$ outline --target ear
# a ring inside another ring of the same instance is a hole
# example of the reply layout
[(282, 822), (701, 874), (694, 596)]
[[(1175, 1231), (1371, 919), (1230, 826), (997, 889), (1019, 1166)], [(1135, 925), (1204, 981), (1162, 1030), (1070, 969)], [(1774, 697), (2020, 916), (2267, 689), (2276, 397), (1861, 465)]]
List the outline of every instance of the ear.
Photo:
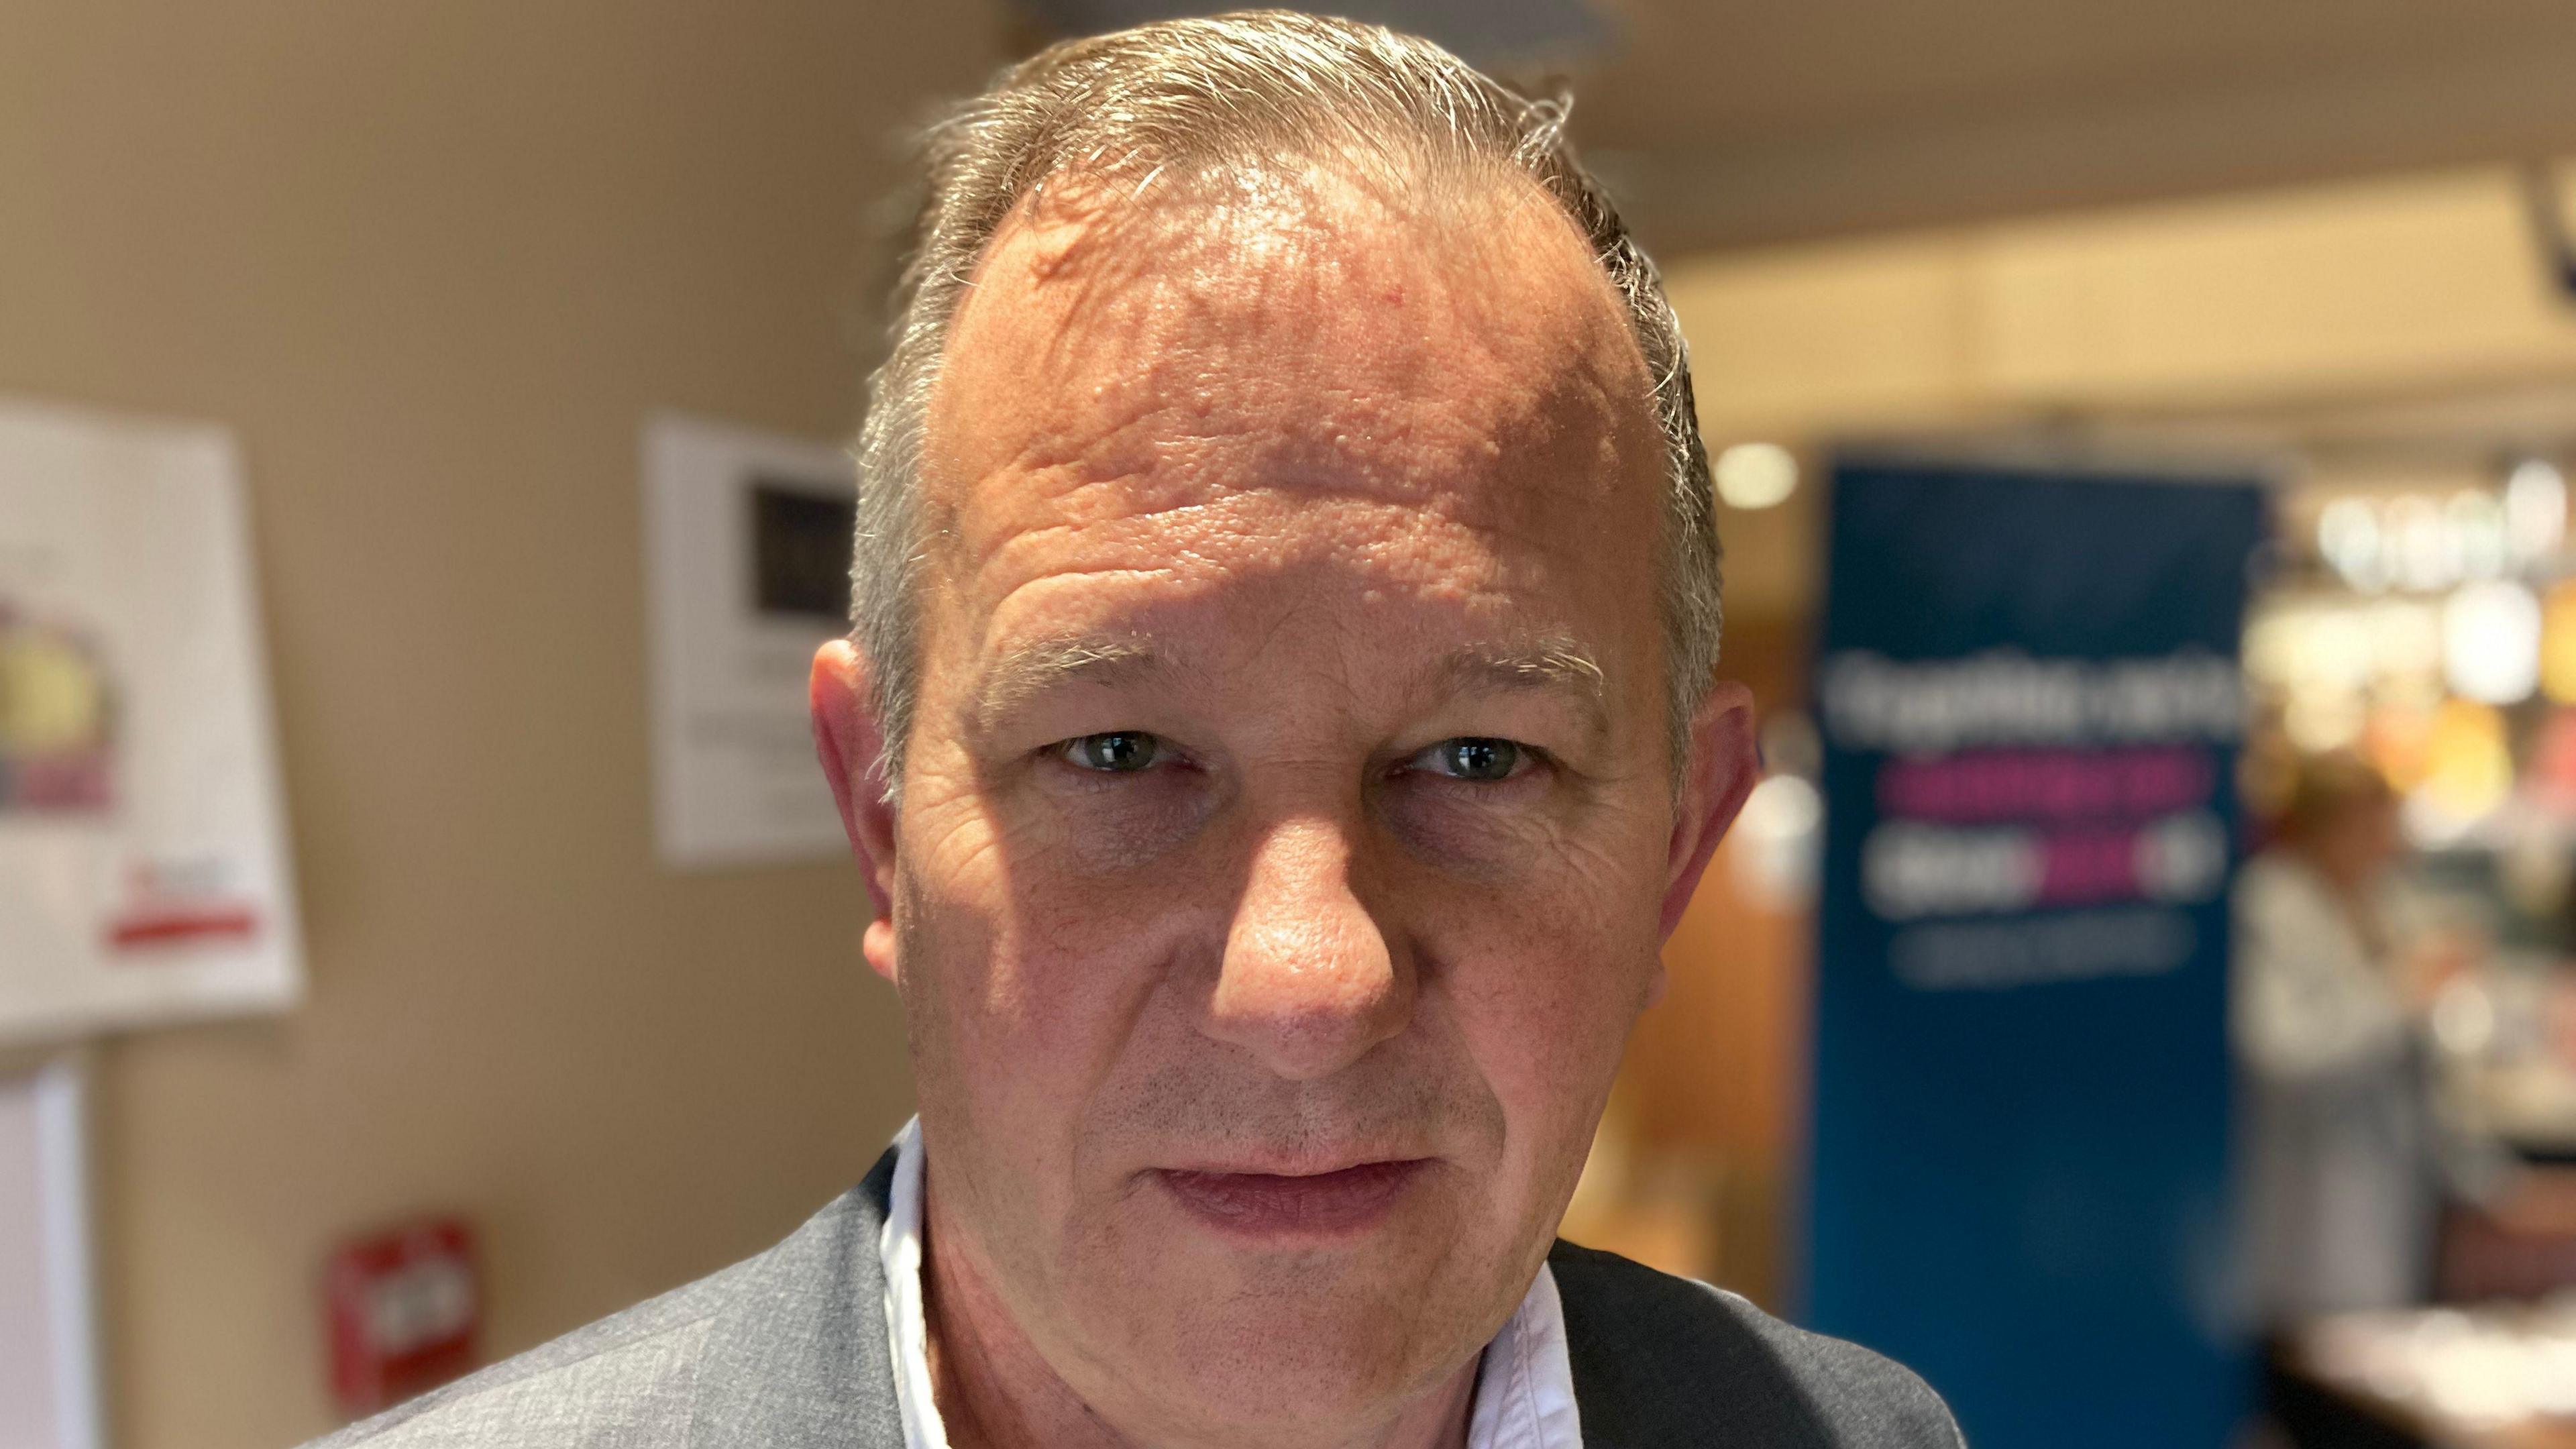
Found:
[(1676, 809), (1668, 856), (1668, 880), (1661, 911), (1661, 938), (1668, 940), (1676, 928), (1716, 848), (1757, 781), (1759, 770), (1751, 695), (1740, 683), (1718, 682), (1696, 712), (1689, 731), (1690, 763)]
[(885, 735), (874, 709), (869, 667), (848, 640), (832, 640), (817, 649), (808, 683), (815, 747), (869, 894), (874, 914), (863, 939), (863, 951), (872, 969), (891, 982), (896, 979), (892, 909), (895, 865), (896, 811), (886, 800), (882, 763)]

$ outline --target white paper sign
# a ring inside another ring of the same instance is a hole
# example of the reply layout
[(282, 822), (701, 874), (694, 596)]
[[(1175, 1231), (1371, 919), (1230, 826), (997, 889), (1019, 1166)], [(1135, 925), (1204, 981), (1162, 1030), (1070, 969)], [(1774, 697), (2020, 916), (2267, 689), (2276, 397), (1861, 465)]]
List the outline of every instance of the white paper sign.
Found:
[(148, 423), (0, 399), (0, 1044), (64, 1039), (97, 1031), (288, 1006), (301, 995), (301, 947), (284, 827), (237, 452), (217, 427)]
[(659, 855), (674, 868), (711, 868), (833, 857), (846, 848), (837, 812), (812, 748), (805, 682), (817, 646), (847, 632), (848, 576), (855, 493), (850, 455), (826, 444), (667, 414), (648, 421), (643, 437), (643, 479), (654, 694), (655, 815)]

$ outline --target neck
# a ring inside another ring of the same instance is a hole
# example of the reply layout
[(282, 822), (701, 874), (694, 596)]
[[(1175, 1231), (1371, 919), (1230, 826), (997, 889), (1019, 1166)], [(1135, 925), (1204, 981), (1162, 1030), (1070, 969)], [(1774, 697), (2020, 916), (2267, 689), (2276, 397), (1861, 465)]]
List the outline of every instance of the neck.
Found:
[(990, 1288), (990, 1278), (972, 1253), (961, 1251), (955, 1231), (930, 1232), (934, 1213), (925, 1209), (924, 1299), (930, 1374), (950, 1449), (1205, 1449), (1257, 1444), (1285, 1449), (1465, 1449), (1478, 1363), (1473, 1359), (1432, 1392), (1395, 1409), (1392, 1419), (1367, 1426), (1234, 1425), (1203, 1435), (1164, 1432), (1114, 1423), (1054, 1371)]

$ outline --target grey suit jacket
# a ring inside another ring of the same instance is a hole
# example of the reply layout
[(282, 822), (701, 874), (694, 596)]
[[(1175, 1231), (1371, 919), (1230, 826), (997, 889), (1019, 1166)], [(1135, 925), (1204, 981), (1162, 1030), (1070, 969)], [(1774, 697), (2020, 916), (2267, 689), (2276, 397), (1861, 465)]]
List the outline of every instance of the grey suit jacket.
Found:
[[(878, 1246), (895, 1159), (890, 1151), (863, 1181), (769, 1251), (316, 1442), (312, 1449), (904, 1449), (884, 1314), (884, 1281)], [(1744, 1449), (1958, 1449), (1960, 1438), (1940, 1400), (1913, 1374), (1865, 1350), (1783, 1325), (1738, 1297), (1652, 1271), (1621, 1258), (1560, 1243), (1549, 1255), (1564, 1307), (1578, 1408), (1586, 1449), (1740, 1446)]]

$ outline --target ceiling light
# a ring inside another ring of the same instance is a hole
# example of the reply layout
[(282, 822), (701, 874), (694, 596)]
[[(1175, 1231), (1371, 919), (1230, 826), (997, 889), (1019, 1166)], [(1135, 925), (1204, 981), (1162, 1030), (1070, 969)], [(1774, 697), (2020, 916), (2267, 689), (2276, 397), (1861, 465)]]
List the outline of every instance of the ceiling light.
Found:
[(2510, 705), (2529, 697), (2538, 686), (2541, 658), (2542, 611), (2539, 601), (2529, 588), (2511, 581), (2489, 581), (2466, 585), (2451, 596), (2444, 609), (2446, 671), (2452, 690), (2463, 697), (2491, 705)]
[(1788, 449), (1772, 443), (1752, 442), (1727, 447), (1717, 459), (1713, 473), (1719, 498), (1730, 507), (1741, 510), (1756, 510), (1771, 507), (1785, 500), (1795, 490), (1798, 480), (1798, 464)]
[(2513, 469), (2506, 484), (2503, 507), (2508, 544), (2517, 564), (2528, 564), (2553, 558), (2562, 548), (2567, 520), (2567, 493), (2565, 480), (2559, 469), (2543, 459), (2527, 459)]

